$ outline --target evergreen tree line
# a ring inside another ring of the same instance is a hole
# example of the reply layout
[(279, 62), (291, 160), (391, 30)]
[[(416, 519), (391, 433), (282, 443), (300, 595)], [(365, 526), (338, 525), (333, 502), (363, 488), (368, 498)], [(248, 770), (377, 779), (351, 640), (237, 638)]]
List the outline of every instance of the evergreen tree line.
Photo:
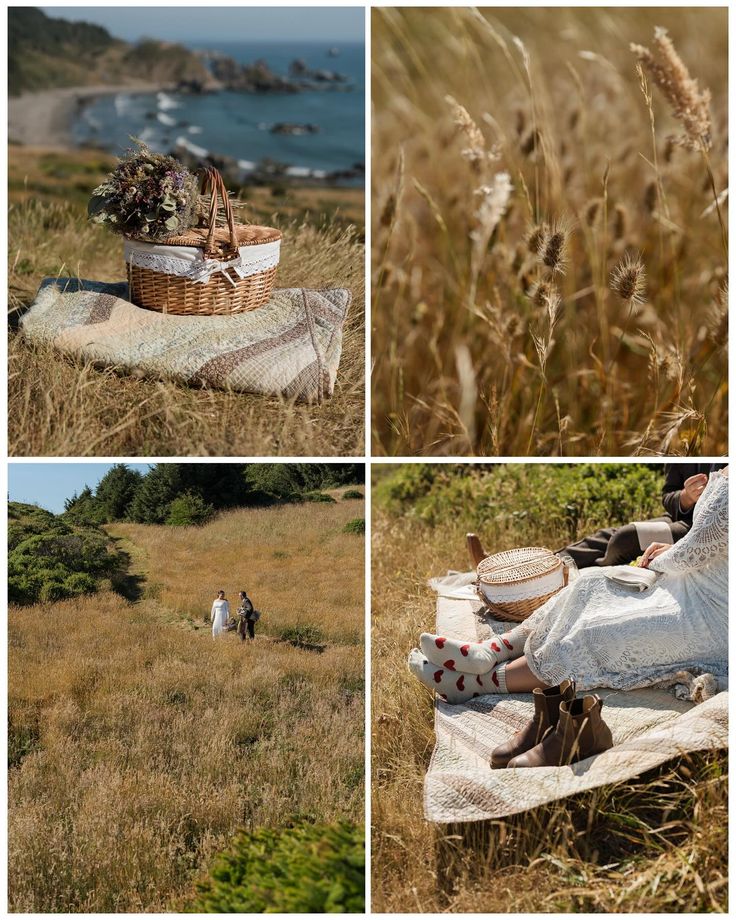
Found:
[(246, 464), (158, 463), (144, 474), (123, 464), (116, 464), (104, 476), (94, 491), (88, 486), (65, 502), (65, 517), (73, 520), (99, 524), (124, 521), (152, 524), (167, 524), (183, 526), (204, 523), (217, 511), (233, 507), (260, 506), (320, 499), (322, 489), (364, 483), (364, 464), (338, 464), (316, 463), (278, 464), (256, 463)]

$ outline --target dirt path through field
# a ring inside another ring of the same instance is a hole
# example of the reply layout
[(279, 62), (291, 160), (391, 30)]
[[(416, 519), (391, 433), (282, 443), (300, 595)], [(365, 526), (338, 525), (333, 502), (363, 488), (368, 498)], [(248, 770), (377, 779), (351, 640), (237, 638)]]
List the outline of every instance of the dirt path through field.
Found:
[[(192, 616), (179, 614), (162, 604), (157, 596), (160, 586), (150, 578), (148, 567), (148, 556), (145, 550), (125, 535), (117, 533), (114, 525), (110, 525), (105, 528), (113, 541), (118, 552), (127, 558), (126, 570), (117, 574), (113, 580), (114, 590), (124, 598), (131, 608), (136, 607), (139, 614), (158, 620), (160, 623), (208, 638), (211, 634), (208, 612), (204, 612), (201, 621), (196, 621)], [(258, 632), (258, 642), (277, 642), (277, 638)], [(227, 641), (239, 640), (235, 631), (224, 636)]]

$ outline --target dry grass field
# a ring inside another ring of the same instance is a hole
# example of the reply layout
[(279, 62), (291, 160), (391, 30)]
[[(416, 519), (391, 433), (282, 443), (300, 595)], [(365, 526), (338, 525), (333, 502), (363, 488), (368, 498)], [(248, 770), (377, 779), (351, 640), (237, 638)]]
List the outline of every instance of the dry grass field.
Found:
[(727, 11), (695, 7), (671, 9), (377, 9), (373, 11), (373, 302), (373, 453), (388, 455), (699, 455), (727, 451)]
[[(345, 328), (342, 357), (334, 397), (320, 406), (309, 407), (284, 399), (188, 388), (169, 382), (153, 382), (126, 377), (57, 355), (49, 349), (29, 345), (11, 329), (9, 345), (9, 449), (12, 456), (299, 456), (362, 455), (364, 448), (364, 265), (362, 191), (326, 189), (286, 190), (274, 197), (266, 189), (256, 189), (253, 194), (248, 217), (280, 227), (285, 239), (277, 282), (279, 286), (347, 286), (353, 291), (353, 301)], [(9, 231), (9, 306), (12, 324), (31, 302), (43, 276), (67, 275), (110, 281), (124, 280), (125, 273), (120, 240), (100, 227), (88, 223), (85, 216), (86, 198), (110, 163), (100, 152), (56, 153), (9, 147), (10, 198)]]
[[(363, 821), (363, 537), (342, 533), (345, 522), (364, 513), (361, 501), (330, 505), (227, 512), (202, 529), (118, 525), (109, 529), (131, 561), (129, 587), (139, 579), (139, 600), (130, 603), (112, 590), (85, 599), (9, 611), (9, 704), (10, 732), (9, 819), (9, 909), (20, 912), (126, 912), (186, 909), (195, 883), (239, 828), (278, 827), (297, 815), (328, 821), (342, 817), (359, 824)], [(219, 586), (234, 600), (243, 581), (263, 614), (255, 644), (242, 644), (233, 632), (215, 642), (203, 619)], [(312, 626), (322, 635), (320, 649), (299, 648), (278, 638), (285, 628)]]
[[(728, 823), (727, 754), (688, 757), (631, 781), (607, 787), (510, 818), (468, 825), (431, 825), (424, 820), (422, 808), (423, 781), (434, 744), (432, 703), (429, 692), (407, 672), (406, 657), (422, 631), (433, 628), (435, 601), (426, 580), (450, 569), (469, 569), (464, 532), (477, 527), (489, 552), (520, 545), (565, 545), (568, 534), (533, 514), (501, 515), (494, 525), (488, 505), (477, 496), (477, 514), (439, 513), (440, 521), (428, 523), (417, 514), (398, 514), (377, 501), (374, 488), (372, 527), (372, 909), (377, 912), (579, 913), (647, 913), (728, 912)], [(593, 522), (580, 520), (581, 533)]]

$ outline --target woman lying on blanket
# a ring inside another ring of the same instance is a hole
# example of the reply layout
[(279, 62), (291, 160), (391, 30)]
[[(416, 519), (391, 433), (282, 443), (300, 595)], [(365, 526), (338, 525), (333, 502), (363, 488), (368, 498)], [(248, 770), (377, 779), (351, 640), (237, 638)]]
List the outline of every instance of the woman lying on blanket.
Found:
[(483, 642), (465, 642), (425, 633), (420, 636), (421, 649), (413, 649), (409, 656), (409, 668), (416, 677), (450, 703), (460, 703), (487, 693), (521, 693), (556, 687), (571, 678), (581, 691), (601, 686), (626, 690), (656, 683), (681, 670), (707, 670), (723, 685), (727, 676), (728, 514), (728, 468), (713, 473), (696, 506), (691, 531), (675, 545), (654, 543), (646, 549), (640, 565), (662, 574), (651, 588), (638, 594), (606, 578), (606, 569), (589, 568), (524, 621), (503, 634)]

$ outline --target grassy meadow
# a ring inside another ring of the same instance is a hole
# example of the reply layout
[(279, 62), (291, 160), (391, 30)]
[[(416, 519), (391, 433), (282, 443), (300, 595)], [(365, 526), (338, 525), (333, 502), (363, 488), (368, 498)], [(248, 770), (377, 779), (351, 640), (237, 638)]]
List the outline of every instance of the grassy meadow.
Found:
[[(385, 455), (592, 456), (721, 454), (727, 450), (727, 15), (725, 9), (691, 8), (374, 9), (373, 14), (373, 237), (372, 338), (375, 358), (372, 387), (373, 453)], [(680, 120), (674, 117), (660, 83), (675, 97)], [(673, 48), (655, 27), (667, 29)]]
[[(9, 908), (18, 912), (123, 912), (187, 910), (196, 884), (239, 829), (279, 828), (298, 816), (324, 823), (344, 819), (361, 826), (364, 800), (363, 727), (363, 537), (343, 533), (345, 523), (363, 514), (362, 502), (354, 500), (335, 504), (226, 512), (201, 529), (112, 524), (108, 530), (118, 550), (129, 555), (129, 573), (96, 596), (33, 607), (11, 608), (9, 615)], [(246, 586), (262, 615), (255, 644), (242, 643), (233, 632), (214, 642), (205, 616), (219, 587), (224, 587), (234, 609), (238, 589)], [(294, 641), (309, 626), (310, 648)]]
[[(590, 913), (728, 912), (727, 789), (727, 752), (689, 756), (627, 782), (602, 788), (506, 819), (462, 825), (435, 825), (424, 821), (422, 805), (423, 782), (434, 744), (432, 699), (428, 690), (409, 674), (405, 659), (422, 631), (434, 629), (435, 599), (426, 580), (450, 569), (469, 570), (465, 531), (476, 530), (488, 553), (522, 545), (546, 545), (556, 549), (603, 524), (651, 514), (657, 504), (657, 476), (647, 469), (632, 472), (624, 481), (612, 466), (597, 490), (584, 488), (588, 476), (559, 468), (550, 472), (541, 465), (472, 472), (444, 464), (422, 472), (383, 465), (374, 471), (372, 534), (372, 909), (377, 912)], [(567, 503), (572, 493), (585, 496), (577, 508)]]
[(171, 456), (362, 455), (364, 439), (364, 295), (363, 190), (354, 189), (276, 187), (247, 189), (247, 219), (279, 227), (285, 237), (277, 280), (279, 287), (344, 285), (353, 291), (353, 301), (344, 331), (343, 351), (334, 397), (320, 406), (302, 406), (290, 400), (184, 387), (171, 382), (140, 380), (60, 356), (49, 348), (30, 345), (14, 332), (19, 314), (29, 306), (43, 277), (68, 275), (105, 281), (125, 280), (121, 239), (86, 220), (86, 203), (90, 193), (114, 163), (106, 154), (93, 150), (63, 152), (9, 146), (9, 303), (11, 326), (9, 346), (9, 452), (15, 456)]

